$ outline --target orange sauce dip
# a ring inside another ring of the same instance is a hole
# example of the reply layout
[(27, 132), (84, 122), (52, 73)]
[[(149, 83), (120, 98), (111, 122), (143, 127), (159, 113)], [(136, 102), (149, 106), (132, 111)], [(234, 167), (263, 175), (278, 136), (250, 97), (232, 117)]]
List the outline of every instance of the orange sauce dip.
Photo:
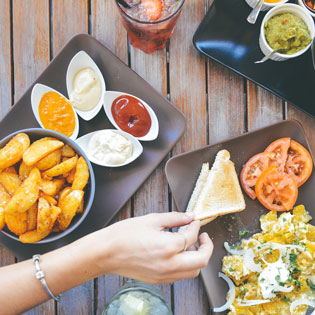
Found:
[(56, 131), (61, 133), (69, 137), (73, 134), (75, 127), (75, 118), (74, 111), (70, 102), (64, 97), (55, 92), (47, 92), (41, 98), (38, 110), (40, 119), (44, 127), (44, 128)]
[(264, 0), (264, 2), (269, 3), (276, 3), (282, 1), (280, 0)]

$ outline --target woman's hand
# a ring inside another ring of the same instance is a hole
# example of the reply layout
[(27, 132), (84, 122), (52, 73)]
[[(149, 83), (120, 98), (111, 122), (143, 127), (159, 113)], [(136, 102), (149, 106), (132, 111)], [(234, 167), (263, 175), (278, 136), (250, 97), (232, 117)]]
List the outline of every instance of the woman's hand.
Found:
[[(207, 233), (201, 234), (198, 240), (198, 235), (200, 227), (200, 221), (193, 221), (192, 217), (184, 213), (172, 212), (173, 213), (153, 214), (121, 221), (109, 227), (94, 234), (98, 239), (99, 244), (103, 237), (104, 247), (104, 251), (102, 245), (98, 248), (99, 252), (97, 263), (100, 273), (110, 273), (117, 274), (150, 283), (156, 283), (173, 282), (185, 278), (192, 278), (198, 276), (200, 269), (207, 265), (213, 249), (213, 245)], [(170, 232), (166, 230), (178, 226), (189, 225), (185, 229), (179, 232)], [(199, 239), (199, 248), (194, 246)], [(188, 250), (184, 251), (185, 246)]]

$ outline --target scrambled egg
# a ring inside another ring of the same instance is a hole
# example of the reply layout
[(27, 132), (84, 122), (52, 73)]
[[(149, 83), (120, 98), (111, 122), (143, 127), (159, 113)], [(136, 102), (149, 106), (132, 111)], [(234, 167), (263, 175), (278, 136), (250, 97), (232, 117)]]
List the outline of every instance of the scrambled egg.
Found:
[[(277, 213), (271, 211), (260, 218), (262, 232), (254, 235), (250, 239), (244, 240), (231, 251), (236, 253), (224, 257), (222, 271), (234, 281), (236, 293), (233, 303), (230, 307), (229, 315), (272, 314), (286, 315), (291, 314), (290, 309), (291, 303), (299, 298), (315, 303), (315, 227), (307, 223), (312, 219), (302, 205), (294, 208), (293, 214), (286, 212), (277, 217)], [(308, 305), (300, 305), (295, 307), (292, 314), (297, 315), (305, 315)], [(250, 300), (256, 300), (260, 304), (243, 306)]]

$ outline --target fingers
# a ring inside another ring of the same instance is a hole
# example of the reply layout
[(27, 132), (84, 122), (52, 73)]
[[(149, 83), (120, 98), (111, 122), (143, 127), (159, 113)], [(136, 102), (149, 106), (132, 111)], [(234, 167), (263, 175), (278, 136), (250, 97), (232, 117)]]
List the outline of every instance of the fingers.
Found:
[(199, 241), (200, 247), (195, 251), (186, 251), (173, 256), (173, 260), (172, 264), (175, 268), (176, 272), (186, 272), (203, 268), (207, 265), (212, 254), (213, 250), (213, 244), (209, 237), (207, 233), (202, 233), (199, 237)]
[[(177, 235), (179, 240), (178, 241), (178, 252), (180, 252), (184, 250), (183, 242), (184, 240), (184, 245), (186, 245), (186, 248), (185, 249), (189, 248), (195, 244), (198, 238), (198, 236), (200, 228), (200, 221), (193, 221), (184, 229), (174, 234), (175, 235)], [(185, 244), (185, 239), (187, 243), (188, 244)]]
[(152, 214), (147, 217), (149, 217), (153, 220), (155, 225), (157, 225), (162, 229), (160, 230), (176, 227), (178, 227), (189, 224), (193, 219), (194, 215), (189, 213), (173, 212), (168, 212), (170, 213), (166, 213)]

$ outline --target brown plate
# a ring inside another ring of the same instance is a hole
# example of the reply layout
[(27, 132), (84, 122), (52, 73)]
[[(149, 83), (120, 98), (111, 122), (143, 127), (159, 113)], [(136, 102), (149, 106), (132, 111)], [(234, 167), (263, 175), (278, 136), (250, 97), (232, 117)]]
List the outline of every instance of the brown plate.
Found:
[[(242, 167), (250, 157), (257, 153), (261, 152), (274, 140), (284, 137), (290, 137), (303, 145), (311, 152), (302, 127), (297, 121), (290, 120), (281, 122), (227, 141), (213, 145), (204, 147), (198, 150), (176, 156), (169, 160), (166, 166), (166, 175), (177, 207), (179, 211), (185, 211), (187, 205), (196, 181), (199, 175), (202, 163), (208, 162), (212, 165), (216, 155), (219, 150), (226, 149), (231, 153), (231, 159), (235, 164), (236, 171), (239, 175)], [(223, 246), (224, 241), (228, 241), (231, 244), (239, 241), (238, 232), (242, 230), (247, 229), (251, 235), (260, 231), (259, 220), (261, 215), (268, 212), (257, 200), (252, 200), (244, 193), (246, 205), (246, 209), (242, 212), (220, 217), (202, 228), (201, 232), (207, 232), (213, 241), (214, 245), (214, 253), (208, 265), (201, 272), (202, 277), (208, 297), (210, 302), (211, 308), (221, 306), (226, 302), (225, 298), (228, 290), (228, 287), (224, 280), (218, 278), (218, 273), (221, 269), (222, 265), (221, 260), (227, 254)], [(315, 170), (304, 185), (300, 187), (297, 204), (304, 204), (306, 208), (310, 213), (313, 218), (315, 218), (315, 196), (314, 192), (315, 182)]]
[[(30, 258), (33, 254), (46, 252), (67, 244), (83, 236), (107, 225), (113, 217), (123, 206), (165, 157), (182, 135), (185, 129), (185, 120), (183, 115), (144, 80), (122, 62), (100, 43), (91, 36), (84, 34), (80, 34), (71, 39), (55, 58), (51, 62), (46, 69), (24, 94), (0, 123), (0, 139), (17, 130), (39, 126), (33, 114), (31, 106), (31, 91), (35, 83), (41, 83), (49, 86), (66, 95), (66, 70), (71, 59), (80, 50), (86, 51), (93, 59), (98, 66), (104, 77), (107, 90), (120, 91), (132, 94), (142, 99), (150, 105), (155, 112), (159, 122), (159, 135), (156, 140), (149, 142), (142, 142), (144, 152), (137, 160), (130, 164), (119, 168), (107, 168), (92, 164), (95, 176), (96, 186), (94, 202), (91, 209), (83, 223), (74, 231), (60, 240), (47, 244), (23, 244), (11, 239), (0, 232), (0, 242), (21, 259)], [(80, 119), (80, 126), (79, 137), (95, 130), (113, 128), (102, 108), (97, 116), (88, 122)]]

